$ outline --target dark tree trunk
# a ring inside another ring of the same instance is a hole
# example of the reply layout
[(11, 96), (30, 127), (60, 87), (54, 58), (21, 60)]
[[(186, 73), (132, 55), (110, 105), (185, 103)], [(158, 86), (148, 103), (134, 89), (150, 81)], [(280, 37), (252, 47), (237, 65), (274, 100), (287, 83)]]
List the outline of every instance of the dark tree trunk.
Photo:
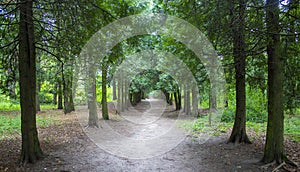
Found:
[(66, 72), (66, 74), (64, 74), (63, 79), (63, 89), (64, 97), (63, 95), (64, 101), (64, 113), (66, 114), (71, 112), (75, 110), (74, 104), (73, 102), (72, 85), (72, 77), (70, 72)]
[(20, 4), (20, 13), (19, 48), (19, 69), (20, 81), (19, 79), (20, 87), (20, 94), (21, 116), (22, 147), (20, 161), (23, 163), (33, 163), (43, 157), (43, 153), (40, 147), (36, 125), (36, 61), (35, 40), (34, 36), (33, 15), (33, 9), (32, 11), (33, 2), (28, 0), (22, 0)]
[(88, 99), (89, 119), (88, 124), (89, 127), (99, 127), (97, 110), (96, 95), (96, 73), (95, 66), (93, 62), (93, 60), (89, 60), (90, 65), (89, 63), (88, 74), (88, 95), (87, 93)]
[(178, 103), (177, 94), (176, 92), (172, 93), (174, 94), (175, 108), (175, 110), (179, 110), (177, 108)]
[(58, 97), (58, 102), (57, 106), (58, 104), (57, 108), (59, 109), (63, 109), (63, 95), (62, 91), (63, 93), (62, 88), (62, 83), (60, 80), (58, 83), (58, 93), (57, 91)]
[(39, 96), (40, 88), (40, 83), (38, 79), (37, 78), (36, 89), (36, 110), (37, 112), (41, 111), (40, 104)]
[(268, 120), (267, 127), (266, 140), (263, 159), (262, 160), (263, 162), (268, 163), (275, 161), (278, 163), (281, 163), (287, 159), (284, 152), (284, 138), (283, 136), (284, 132), (283, 99), (283, 85), (282, 60), (280, 55), (281, 51), (280, 46), (280, 38), (279, 34), (280, 30), (279, 19), (279, 0), (266, 0), (266, 17), (268, 45), (267, 44), (268, 64)]
[(186, 86), (184, 86), (183, 89), (183, 95), (184, 93), (183, 97), (184, 101), (183, 108), (183, 112), (186, 112), (187, 101), (187, 97)]
[(175, 104), (176, 110), (180, 110), (181, 108), (181, 95), (180, 90), (177, 86), (175, 93), (174, 94)]
[(104, 120), (109, 120), (108, 110), (107, 101), (107, 92), (106, 88), (107, 74), (107, 63), (104, 58), (104, 60), (102, 62), (102, 116)]
[(246, 99), (245, 76), (246, 55), (245, 48), (245, 37), (244, 33), (245, 27), (245, 16), (246, 0), (238, 0), (238, 11), (235, 10), (234, 4), (234, 0), (232, 2), (232, 23), (233, 27), (232, 31), (233, 39), (233, 53), (235, 66), (236, 94), (236, 107), (235, 120), (232, 132), (228, 142), (236, 143), (240, 143), (242, 142), (247, 143), (251, 143), (246, 133)]

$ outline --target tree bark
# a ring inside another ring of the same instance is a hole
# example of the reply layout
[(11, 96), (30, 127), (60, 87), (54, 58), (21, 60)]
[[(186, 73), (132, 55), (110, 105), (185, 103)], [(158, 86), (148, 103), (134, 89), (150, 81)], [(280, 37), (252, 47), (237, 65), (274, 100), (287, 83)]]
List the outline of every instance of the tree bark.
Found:
[(198, 96), (197, 92), (197, 88), (196, 90), (197, 85), (195, 84), (193, 84), (192, 91), (192, 115), (197, 116), (198, 116), (198, 99), (197, 94)]
[(40, 83), (38, 79), (37, 78), (36, 89), (36, 110), (37, 112), (41, 111), (40, 104), (39, 96), (40, 88)]
[(268, 61), (268, 120), (267, 127), (266, 140), (263, 159), (261, 160), (265, 163), (269, 163), (275, 161), (279, 164), (286, 160), (286, 157), (284, 151), (284, 138), (283, 136), (284, 132), (283, 99), (283, 76), (282, 69), (283, 65), (280, 53), (281, 53), (280, 44), (280, 36), (278, 33), (280, 32), (279, 17), (279, 0), (266, 0), (266, 13), (267, 35), (268, 43), (267, 47)]
[(187, 87), (186, 94), (186, 104), (187, 102), (186, 107), (186, 114), (189, 115), (191, 114), (191, 108), (190, 95), (190, 91)]
[(113, 100), (117, 100), (117, 91), (115, 90), (117, 90), (116, 86), (116, 82), (114, 78), (112, 81), (113, 97)]
[(89, 63), (88, 76), (88, 95), (87, 93), (88, 99), (89, 119), (88, 124), (89, 127), (99, 127), (97, 110), (96, 97), (96, 73), (95, 66), (93, 60), (89, 60), (90, 65)]
[(58, 85), (57, 87), (57, 82), (56, 82), (53, 89), (53, 97), (52, 104), (56, 105), (57, 103), (57, 95), (58, 87), (57, 89)]
[[(63, 95), (64, 101), (64, 113), (66, 114), (71, 112), (75, 110), (74, 104), (73, 102), (72, 85), (72, 76), (71, 72), (66, 72), (65, 74), (64, 72), (63, 79), (63, 93), (64, 97)], [(64, 71), (66, 70), (65, 68)], [(66, 69), (69, 70), (71, 69)]]
[(58, 85), (58, 90), (57, 95), (58, 93), (58, 98), (57, 109), (63, 109), (63, 98), (62, 87), (62, 83), (59, 78)]
[(40, 147), (36, 125), (36, 60), (35, 39), (34, 35), (33, 14), (33, 9), (32, 11), (33, 3), (31, 0), (22, 0), (20, 4), (20, 17), (19, 40), (19, 72), (20, 78), (19, 82), (20, 84), (20, 94), (21, 116), (22, 147), (20, 161), (23, 163), (33, 163), (43, 157), (43, 153)]
[(235, 67), (236, 92), (236, 109), (234, 125), (228, 142), (235, 143), (251, 143), (246, 133), (246, 99), (245, 76), (246, 57), (245, 46), (245, 36), (244, 32), (245, 28), (245, 18), (246, 0), (238, 0), (238, 11), (235, 10), (234, 1), (236, 0), (232, 0), (231, 13), (232, 11), (232, 23), (233, 27), (232, 31), (233, 41), (233, 52)]
[(107, 74), (107, 63), (104, 58), (104, 60), (102, 62), (102, 116), (104, 120), (109, 120), (108, 110), (107, 101), (107, 92), (106, 88)]
[(120, 114), (121, 110), (121, 81), (120, 76), (118, 76), (118, 80), (117, 87), (118, 88), (117, 95), (117, 110)]

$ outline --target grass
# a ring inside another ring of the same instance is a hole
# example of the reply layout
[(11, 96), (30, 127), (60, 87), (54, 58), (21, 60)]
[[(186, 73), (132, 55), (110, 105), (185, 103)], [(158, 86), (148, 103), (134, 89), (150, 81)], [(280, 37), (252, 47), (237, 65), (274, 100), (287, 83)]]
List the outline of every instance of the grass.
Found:
[[(20, 109), (20, 104), (18, 103), (4, 102), (0, 102), (0, 111), (20, 111), (21, 107)], [(57, 107), (56, 105), (50, 104), (43, 104), (39, 107), (41, 107), (41, 110), (45, 110), (56, 109)]]
[[(200, 118), (198, 119), (194, 122), (180, 122), (179, 125), (183, 128), (188, 130), (192, 130), (195, 135), (199, 134), (200, 133), (209, 133), (215, 136), (219, 136), (223, 133), (225, 133), (229, 131), (233, 126), (233, 122), (221, 122), (211, 127), (208, 126), (207, 117), (203, 117), (205, 118)], [(300, 142), (300, 117), (298, 116), (294, 116), (290, 117), (286, 117), (284, 123), (284, 135), (298, 142)], [(246, 123), (246, 125), (247, 131), (252, 133), (252, 136), (257, 137), (261, 137), (266, 133), (267, 123), (267, 122), (260, 123), (254, 122), (250, 122), (250, 121)]]
[[(4, 139), (7, 137), (13, 136), (17, 134), (20, 135), (21, 131), (21, 121), (19, 112), (14, 114), (0, 114), (0, 140)], [(57, 116), (52, 114), (37, 114), (36, 120), (37, 122), (37, 126), (42, 128), (52, 124), (56, 121), (57, 121)]]

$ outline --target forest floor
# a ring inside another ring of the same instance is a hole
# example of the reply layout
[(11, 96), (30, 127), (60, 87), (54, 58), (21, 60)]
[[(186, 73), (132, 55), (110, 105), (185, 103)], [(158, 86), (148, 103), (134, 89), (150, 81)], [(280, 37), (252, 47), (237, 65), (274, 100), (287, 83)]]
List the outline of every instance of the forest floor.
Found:
[[(43, 151), (47, 154), (44, 159), (34, 164), (19, 165), (18, 160), (20, 153), (21, 140), (19, 135), (0, 140), (0, 171), (89, 171), (154, 171), (186, 171), (221, 172), (226, 171), (235, 172), (244, 171), (248, 172), (265, 171), (271, 171), (275, 169), (277, 165), (264, 166), (258, 162), (263, 157), (263, 149), (264, 139), (250, 136), (254, 144), (226, 144), (230, 131), (223, 133), (219, 136), (212, 136), (204, 143), (189, 134), (182, 139), (175, 137), (176, 144), (168, 148), (162, 140), (162, 145), (158, 143), (156, 148), (151, 145), (141, 146), (135, 149), (136, 144), (110, 133), (107, 133), (114, 137), (102, 141), (92, 135), (101, 132), (105, 125), (109, 125), (114, 131), (132, 140), (145, 140), (159, 134), (164, 130), (171, 129), (172, 133), (181, 135), (183, 128), (177, 127), (171, 128), (178, 113), (167, 108), (161, 113), (149, 113), (146, 116), (147, 109), (151, 108), (148, 102), (143, 102), (135, 108), (130, 109), (122, 115), (110, 114), (111, 120), (107, 121), (100, 120), (101, 127), (97, 128), (89, 128), (85, 127), (80, 115), (88, 113), (84, 109), (80, 109), (64, 116), (60, 111), (54, 110), (41, 112), (37, 115), (48, 115), (52, 113), (56, 113), (54, 122), (50, 125), (38, 128), (40, 141)], [(299, 164), (300, 154), (299, 143), (286, 139), (286, 148), (289, 158)], [(278, 171), (300, 171), (300, 168), (296, 169), (286, 165)], [(141, 124), (141, 117), (144, 123), (147, 118), (146, 123)], [(167, 138), (174, 138), (172, 134)], [(111, 141), (111, 149), (109, 146), (109, 141)], [(144, 150), (146, 154), (140, 154)], [(160, 151), (165, 149), (165, 153)], [(119, 151), (114, 152), (115, 148)], [(154, 119), (159, 122), (153, 122)], [(120, 146), (116, 147), (118, 142)], [(159, 125), (161, 121), (163, 125)], [(166, 138), (159, 138), (161, 140)]]

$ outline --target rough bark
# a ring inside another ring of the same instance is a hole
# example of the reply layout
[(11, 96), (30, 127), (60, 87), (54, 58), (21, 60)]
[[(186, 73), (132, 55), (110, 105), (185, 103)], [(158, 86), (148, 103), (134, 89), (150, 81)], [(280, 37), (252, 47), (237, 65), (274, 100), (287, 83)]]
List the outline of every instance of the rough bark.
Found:
[(233, 52), (235, 66), (236, 94), (236, 108), (234, 125), (228, 142), (235, 143), (251, 143), (246, 133), (246, 99), (245, 76), (246, 54), (245, 49), (246, 45), (245, 44), (245, 36), (244, 32), (245, 28), (245, 11), (246, 5), (245, 7), (246, 0), (238, 0), (238, 10), (235, 10), (234, 4), (235, 0), (232, 0), (232, 5), (231, 9), (232, 15), (232, 20)]
[(58, 98), (57, 109), (63, 109), (63, 97), (62, 88), (62, 84), (60, 80), (58, 83), (58, 92), (57, 90)]
[(41, 111), (40, 104), (39, 96), (40, 88), (40, 84), (38, 79), (37, 78), (36, 89), (36, 110), (37, 112)]
[(261, 160), (265, 163), (269, 163), (275, 161), (278, 163), (281, 163), (287, 159), (284, 152), (284, 140), (283, 136), (284, 132), (283, 99), (283, 85), (282, 60), (280, 55), (281, 51), (280, 46), (280, 37), (278, 33), (280, 32), (279, 17), (279, 0), (266, 0), (266, 13), (267, 35), (268, 43), (267, 47), (268, 61), (268, 120), (265, 146), (263, 159)]
[(22, 149), (21, 152), (20, 162), (25, 163), (33, 163), (43, 157), (43, 153), (40, 147), (36, 125), (36, 59), (35, 40), (34, 35), (33, 14), (32, 5), (33, 7), (33, 2), (29, 0), (22, 0), (20, 4), (20, 19), (19, 42), (19, 69), (20, 81), (19, 79), (20, 87), (20, 94), (21, 116)]
[(72, 77), (70, 72), (66, 72), (68, 73), (64, 74), (63, 79), (63, 91), (64, 107), (64, 113), (66, 114), (71, 112), (75, 110), (73, 99), (72, 88)]
[(105, 120), (109, 120), (108, 110), (107, 101), (107, 90), (106, 86), (107, 76), (107, 62), (104, 60), (103, 59), (102, 66), (102, 118)]

